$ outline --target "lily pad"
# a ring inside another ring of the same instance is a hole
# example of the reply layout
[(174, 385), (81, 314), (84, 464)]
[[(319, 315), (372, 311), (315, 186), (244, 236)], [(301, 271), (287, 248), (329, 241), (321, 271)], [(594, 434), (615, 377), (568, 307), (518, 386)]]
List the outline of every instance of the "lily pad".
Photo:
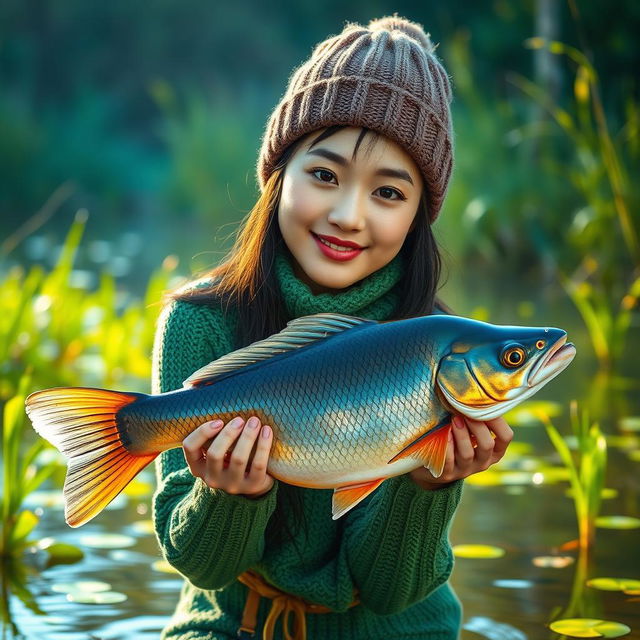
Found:
[(631, 629), (626, 625), (616, 622), (597, 619), (578, 618), (558, 620), (549, 625), (552, 631), (564, 635), (581, 638), (616, 638), (630, 633)]
[(165, 573), (180, 574), (170, 563), (165, 560), (159, 560), (153, 562), (151, 566), (154, 571)]
[(512, 441), (509, 446), (505, 454), (504, 458), (509, 458), (522, 456), (531, 453), (534, 449), (532, 444), (527, 442), (519, 441)]
[(113, 534), (104, 533), (100, 534), (83, 535), (80, 539), (80, 543), (88, 547), (99, 549), (114, 549), (128, 547), (135, 545), (137, 541), (133, 537), (121, 534)]
[(54, 538), (48, 537), (41, 540), (36, 544), (37, 548), (46, 551), (49, 555), (49, 565), (60, 564), (71, 564), (79, 561), (84, 557), (84, 553), (81, 549), (74, 545), (56, 541)]
[(617, 516), (606, 516), (598, 517), (595, 522), (596, 526), (601, 528), (618, 529), (633, 529), (640, 528), (640, 518), (625, 516)]
[(640, 432), (640, 416), (627, 416), (620, 419), (618, 423), (620, 427), (624, 431), (633, 431)]
[(523, 403), (517, 407), (507, 412), (504, 417), (509, 424), (513, 426), (520, 427), (539, 426), (541, 422), (540, 415), (542, 414), (552, 418), (562, 414), (563, 408), (561, 404), (549, 401), (532, 401)]
[(514, 485), (528, 485), (532, 484), (533, 478), (533, 474), (525, 471), (506, 471), (502, 473), (501, 484), (513, 486)]
[(493, 585), (497, 587), (513, 589), (524, 589), (532, 587), (534, 583), (528, 580), (514, 579), (498, 579), (493, 582)]
[(640, 439), (636, 435), (626, 434), (622, 435), (608, 434), (606, 437), (607, 446), (627, 450), (637, 450), (640, 445)]
[(155, 532), (153, 521), (149, 519), (144, 520), (133, 522), (132, 527), (136, 533), (144, 535), (153, 535)]
[(77, 582), (57, 583), (53, 584), (51, 588), (54, 592), (67, 594), (72, 593), (84, 592), (85, 593), (92, 593), (105, 592), (110, 590), (112, 586), (108, 583), (99, 581), (75, 581)]
[(521, 485), (526, 485), (531, 484), (532, 473), (517, 471), (505, 471), (489, 469), (480, 473), (474, 474), (465, 479), (466, 483), (477, 486), (498, 486)]
[(603, 578), (595, 578), (591, 579), (586, 582), (587, 586), (597, 589), (607, 591), (621, 591), (635, 595), (636, 591), (640, 590), (640, 580), (634, 579), (601, 577)]
[(570, 477), (570, 471), (566, 467), (550, 466), (545, 466), (539, 470), (543, 477), (543, 484), (550, 484), (558, 482), (569, 481)]
[(472, 544), (453, 545), (453, 552), (456, 557), (486, 559), (499, 558), (505, 555), (505, 550), (499, 547), (487, 545)]
[(574, 563), (575, 559), (571, 556), (540, 556), (533, 558), (532, 562), (536, 567), (553, 568), (564, 568)]
[(105, 591), (101, 592), (73, 592), (67, 594), (67, 599), (69, 602), (85, 604), (113, 604), (122, 602), (128, 599), (128, 596), (124, 593), (112, 591)]
[(25, 506), (34, 507), (41, 507), (49, 509), (60, 508), (60, 509), (64, 507), (64, 497), (62, 491), (58, 490), (41, 490), (31, 492), (25, 499), (24, 504)]
[[(605, 500), (614, 498), (618, 496), (618, 490), (611, 488), (606, 488), (606, 487), (601, 490), (601, 499)], [(565, 492), (566, 497), (574, 498), (574, 493), (572, 488), (568, 488)]]
[(153, 492), (153, 486), (151, 483), (135, 478), (125, 487), (124, 492), (127, 495), (131, 497), (143, 497), (149, 495)]

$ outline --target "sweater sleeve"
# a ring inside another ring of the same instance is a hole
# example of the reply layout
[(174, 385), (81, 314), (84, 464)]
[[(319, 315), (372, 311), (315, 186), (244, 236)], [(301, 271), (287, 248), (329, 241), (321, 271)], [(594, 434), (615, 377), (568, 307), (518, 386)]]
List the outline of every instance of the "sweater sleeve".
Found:
[[(222, 588), (261, 559), (264, 549), (264, 530), (276, 505), (277, 481), (269, 492), (255, 499), (210, 488), (201, 480), (190, 473), (181, 447), (161, 453), (156, 462), (157, 487), (153, 503), (153, 520), (160, 547), (166, 560), (196, 586), (205, 589)], [(165, 307), (158, 321), (153, 352), (153, 393), (160, 393), (180, 388), (184, 379), (200, 367), (234, 349), (221, 311), (175, 300)]]
[(453, 516), (461, 496), (463, 480), (459, 480), (446, 487), (430, 491), (419, 488), (406, 473), (387, 480), (357, 508), (347, 514), (344, 540), (346, 561), (361, 602), (366, 607), (380, 614), (397, 613), (425, 598), (448, 579), (453, 567), (453, 555), (448, 536)]

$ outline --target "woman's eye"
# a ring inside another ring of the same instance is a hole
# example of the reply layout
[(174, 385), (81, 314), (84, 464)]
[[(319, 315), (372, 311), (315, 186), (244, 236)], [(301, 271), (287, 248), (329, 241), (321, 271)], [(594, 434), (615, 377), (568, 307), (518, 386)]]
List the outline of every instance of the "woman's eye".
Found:
[[(377, 190), (381, 192), (381, 198), (389, 200), (406, 200), (406, 197), (396, 189), (389, 187), (381, 187)], [(319, 174), (317, 179), (323, 182), (330, 183), (335, 176), (331, 171), (324, 169), (314, 169), (309, 172), (315, 176)], [(396, 198), (392, 198), (393, 194), (397, 196)]]
[(322, 174), (322, 177), (317, 178), (323, 182), (330, 182), (334, 175), (332, 172), (325, 169), (315, 169), (311, 171), (311, 175)]
[(406, 197), (397, 190), (393, 188), (387, 187), (382, 187), (378, 190), (382, 193), (383, 191), (386, 192), (397, 195), (397, 198), (392, 198), (384, 196), (383, 195), (383, 199), (387, 199), (394, 200), (392, 199), (402, 200), (406, 200)]

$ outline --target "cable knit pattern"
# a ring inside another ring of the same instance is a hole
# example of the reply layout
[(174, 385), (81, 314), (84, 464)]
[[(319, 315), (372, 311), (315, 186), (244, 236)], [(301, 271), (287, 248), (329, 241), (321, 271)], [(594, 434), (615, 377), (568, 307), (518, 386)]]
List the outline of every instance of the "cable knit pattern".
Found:
[(398, 293), (392, 288), (400, 281), (403, 271), (403, 259), (400, 253), (392, 261), (371, 275), (342, 292), (335, 294), (326, 293), (314, 295), (308, 285), (296, 278), (294, 274), (290, 256), (281, 251), (276, 256), (275, 265), (278, 280), (288, 312), (291, 318), (326, 312), (334, 312), (380, 320), (387, 319), (394, 311), (398, 302)]
[[(349, 639), (360, 640), (418, 639), (451, 640), (456, 639), (460, 621), (460, 604), (447, 583), (454, 561), (447, 535), (461, 494), (462, 480), (437, 491), (423, 491), (406, 474), (386, 480), (377, 490), (339, 520), (331, 520), (332, 490), (299, 489), (309, 533), (308, 540), (301, 531), (295, 542), (302, 556), (290, 542), (272, 549), (265, 545), (265, 532), (275, 508), (279, 485), (278, 480), (267, 494), (256, 499), (213, 490), (189, 474), (181, 448), (162, 453), (156, 465), (158, 486), (154, 499), (154, 521), (162, 555), (186, 577), (177, 610), (162, 638), (199, 639), (235, 639), (248, 589), (234, 578), (250, 567), (277, 588), (331, 608), (335, 613), (307, 615), (307, 640)], [(166, 307), (159, 320), (154, 351), (154, 393), (179, 388), (186, 377), (204, 364), (233, 350), (236, 319), (219, 308), (200, 307), (184, 302), (173, 302)], [(325, 311), (337, 311), (381, 320), (392, 317), (395, 300), (393, 289), (403, 271), (400, 258), (341, 293), (313, 295), (307, 286), (294, 276), (288, 257), (280, 253), (275, 266), (284, 301), (292, 317)], [(258, 614), (258, 629), (265, 620), (271, 604), (263, 597)], [(354, 589), (358, 589), (361, 605), (348, 609)], [(282, 639), (282, 627), (278, 621), (275, 638)]]

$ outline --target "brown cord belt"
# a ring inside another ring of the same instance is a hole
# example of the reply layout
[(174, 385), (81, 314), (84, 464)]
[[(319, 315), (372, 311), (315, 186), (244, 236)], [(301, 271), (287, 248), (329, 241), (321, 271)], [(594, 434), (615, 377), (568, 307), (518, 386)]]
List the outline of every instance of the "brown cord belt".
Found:
[[(258, 573), (247, 571), (238, 576), (238, 580), (249, 588), (247, 598), (243, 612), (241, 624), (237, 634), (239, 638), (251, 638), (255, 636), (258, 609), (261, 597), (266, 597), (272, 599), (272, 605), (264, 625), (262, 640), (272, 640), (277, 619), (282, 615), (282, 623), (285, 640), (306, 640), (306, 613), (331, 613), (331, 609), (321, 605), (311, 603), (299, 597), (284, 592), (269, 584)], [(292, 634), (289, 630), (289, 617), (292, 613), (294, 617), (294, 630)], [(359, 601), (354, 593), (354, 599), (349, 608), (359, 604)]]

